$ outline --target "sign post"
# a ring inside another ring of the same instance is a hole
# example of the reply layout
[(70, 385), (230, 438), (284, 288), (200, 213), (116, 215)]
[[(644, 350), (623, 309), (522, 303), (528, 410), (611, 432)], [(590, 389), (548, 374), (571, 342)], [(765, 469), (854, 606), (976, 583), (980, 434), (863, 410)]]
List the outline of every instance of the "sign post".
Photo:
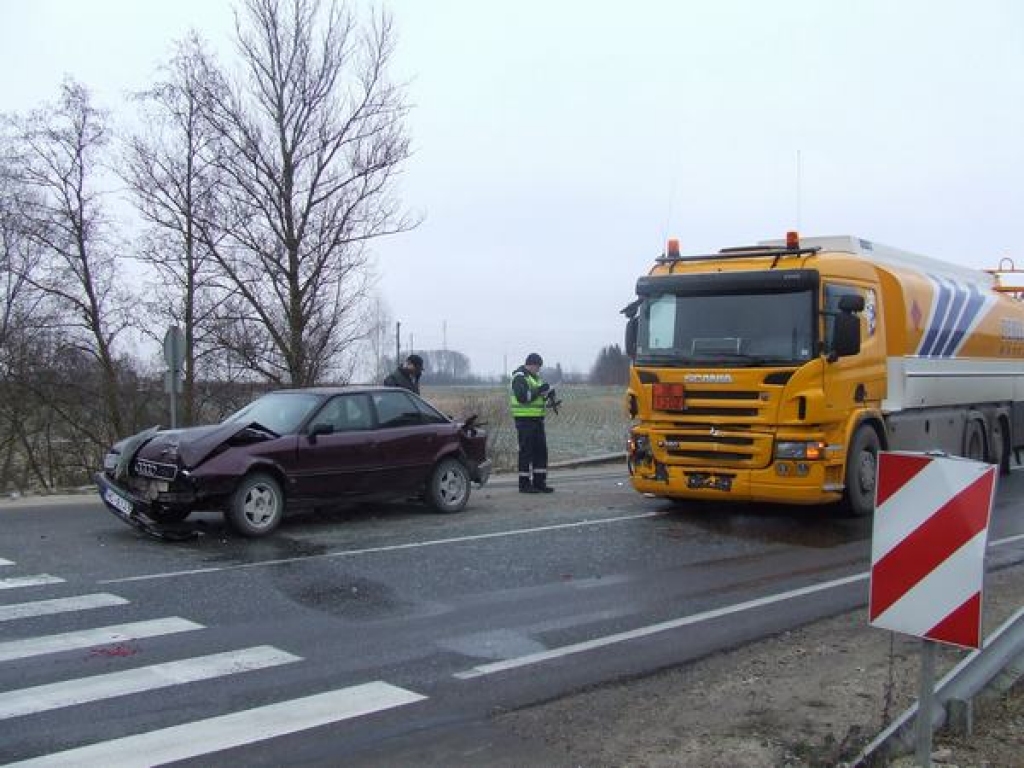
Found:
[(931, 766), (932, 718), (934, 697), (935, 645), (939, 642), (975, 649), (981, 646), (981, 617), (985, 548), (998, 466), (942, 455), (882, 451), (879, 455), (876, 489), (870, 591), (869, 623), (874, 626), (923, 638), (920, 691), (918, 706), (916, 759), (919, 765)]
[(168, 327), (163, 340), (163, 355), (169, 369), (165, 375), (165, 390), (170, 396), (170, 425), (172, 429), (177, 427), (177, 419), (176, 408), (177, 394), (181, 392), (181, 374), (183, 366), (185, 350), (185, 342), (184, 335), (178, 326), (173, 325)]

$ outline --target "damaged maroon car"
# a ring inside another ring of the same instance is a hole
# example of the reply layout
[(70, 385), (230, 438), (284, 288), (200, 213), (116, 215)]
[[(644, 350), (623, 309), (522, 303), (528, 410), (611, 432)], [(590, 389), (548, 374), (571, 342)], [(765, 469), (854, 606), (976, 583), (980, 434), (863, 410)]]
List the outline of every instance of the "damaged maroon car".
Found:
[(402, 389), (379, 387), (334, 387), (275, 391), (259, 398), (218, 425), (169, 430), (153, 428), (115, 444), (95, 477), (103, 503), (120, 519), (148, 533), (169, 539), (189, 529), (182, 524), (194, 510), (221, 510), (230, 526), (247, 537), (267, 536), (278, 527), (287, 508), (321, 505), (359, 498), (407, 498), (417, 495), (439, 512), (461, 512), (470, 498), (471, 483), (486, 484), (492, 465), (486, 454), (486, 435), (472, 416), (463, 422), (454, 421), (417, 396)]

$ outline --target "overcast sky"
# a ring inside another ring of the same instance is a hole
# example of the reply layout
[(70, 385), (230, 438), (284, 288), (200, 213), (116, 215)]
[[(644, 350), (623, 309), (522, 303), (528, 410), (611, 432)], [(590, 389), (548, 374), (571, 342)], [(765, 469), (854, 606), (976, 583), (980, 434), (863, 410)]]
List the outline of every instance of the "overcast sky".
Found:
[[(601, 347), (622, 341), (623, 320), (619, 313), (668, 236), (679, 236), (684, 252), (702, 252), (781, 236), (790, 228), (809, 236), (850, 234), (974, 267), (993, 267), (1006, 255), (1024, 265), (1024, 4), (1015, 0), (848, 0), (760, 0), (570, 1), (390, 0), (400, 39), (393, 78), (407, 83), (413, 111), (408, 125), (415, 151), (400, 184), (406, 205), (427, 217), (418, 230), (375, 244), (382, 297), (418, 349), (448, 347), (468, 354), (475, 372), (489, 374), (517, 366), (530, 350), (569, 370), (588, 371)], [(0, 112), (25, 111), (55, 97), (65, 72), (84, 83), (114, 112), (122, 109), (122, 93), (151, 83), (156, 65), (190, 26), (197, 29), (227, 55), (232, 3), (222, 0), (0, 0)]]

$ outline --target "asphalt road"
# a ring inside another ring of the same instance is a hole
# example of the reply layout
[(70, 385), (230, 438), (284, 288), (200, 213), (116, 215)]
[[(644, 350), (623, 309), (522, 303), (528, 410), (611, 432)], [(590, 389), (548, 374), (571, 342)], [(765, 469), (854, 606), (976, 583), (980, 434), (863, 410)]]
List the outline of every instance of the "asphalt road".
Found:
[[(151, 765), (178, 761), (188, 765), (554, 765), (544, 746), (499, 731), (488, 716), (558, 697), (580, 688), (646, 674), (865, 603), (871, 521), (839, 519), (828, 509), (757, 506), (677, 506), (635, 494), (619, 466), (552, 473), (553, 496), (521, 496), (505, 477), (476, 492), (465, 513), (439, 516), (416, 504), (370, 505), (294, 516), (270, 539), (251, 542), (228, 533), (217, 516), (201, 515), (202, 536), (174, 545), (147, 538), (112, 517), (92, 497), (54, 502), (0, 502), (0, 763), (44, 765)], [(1001, 480), (989, 539), (992, 564), (1024, 553), (1024, 470)]]

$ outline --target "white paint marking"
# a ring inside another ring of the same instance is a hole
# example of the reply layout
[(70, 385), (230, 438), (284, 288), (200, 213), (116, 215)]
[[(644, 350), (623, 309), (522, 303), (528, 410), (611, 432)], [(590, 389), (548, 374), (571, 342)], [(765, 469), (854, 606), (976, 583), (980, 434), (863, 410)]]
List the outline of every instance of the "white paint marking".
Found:
[(269, 646), (259, 646), (250, 648), (154, 665), (123, 671), (0, 693), (0, 719), (11, 718), (198, 681), (256, 670), (301, 661), (299, 657)]
[[(481, 665), (453, 675), (459, 679), (470, 679), (534, 664), (623, 642), (753, 609), (869, 579), (870, 571), (769, 596), (620, 633), (504, 661)], [(1014, 543), (1024, 539), (1023, 534), (990, 542), (991, 547)]]
[(478, 666), (454, 675), (460, 679), (469, 679), (530, 665), (645, 637), (658, 633), (711, 620), (846, 585), (867, 579), (870, 574), (866, 572), (850, 576), (716, 609), (586, 641), (503, 661)]
[(319, 554), (310, 556), (262, 561), (229, 566), (160, 573), (104, 580), (97, 582), (101, 584), (109, 584), (197, 575), (310, 561), (320, 559), (329, 559), (416, 549), (443, 545), (464, 543), (506, 537), (517, 536), (601, 525), (611, 523), (624, 522), (665, 515), (665, 512), (648, 512), (640, 514), (535, 527), (410, 543)]
[(44, 600), (0, 606), (0, 621), (4, 621), (55, 614), (60, 613), (114, 606), (128, 604), (128, 600), (109, 593), (97, 593), (73, 597)]
[(13, 577), (0, 579), (0, 590), (63, 583), (64, 579), (45, 574), (31, 576)]
[(426, 698), (420, 694), (378, 681), (261, 707), (69, 750), (12, 764), (7, 767), (38, 768), (53, 766), (83, 768), (142, 768), (191, 758), (262, 741), (421, 701)]
[(16, 564), (12, 561), (10, 561), (3, 558), (0, 558), (0, 566), (10, 566)]
[(163, 619), (151, 620), (46, 636), (41, 636), (0, 643), (0, 662), (124, 642), (139, 639), (202, 629), (203, 625), (176, 617)]

